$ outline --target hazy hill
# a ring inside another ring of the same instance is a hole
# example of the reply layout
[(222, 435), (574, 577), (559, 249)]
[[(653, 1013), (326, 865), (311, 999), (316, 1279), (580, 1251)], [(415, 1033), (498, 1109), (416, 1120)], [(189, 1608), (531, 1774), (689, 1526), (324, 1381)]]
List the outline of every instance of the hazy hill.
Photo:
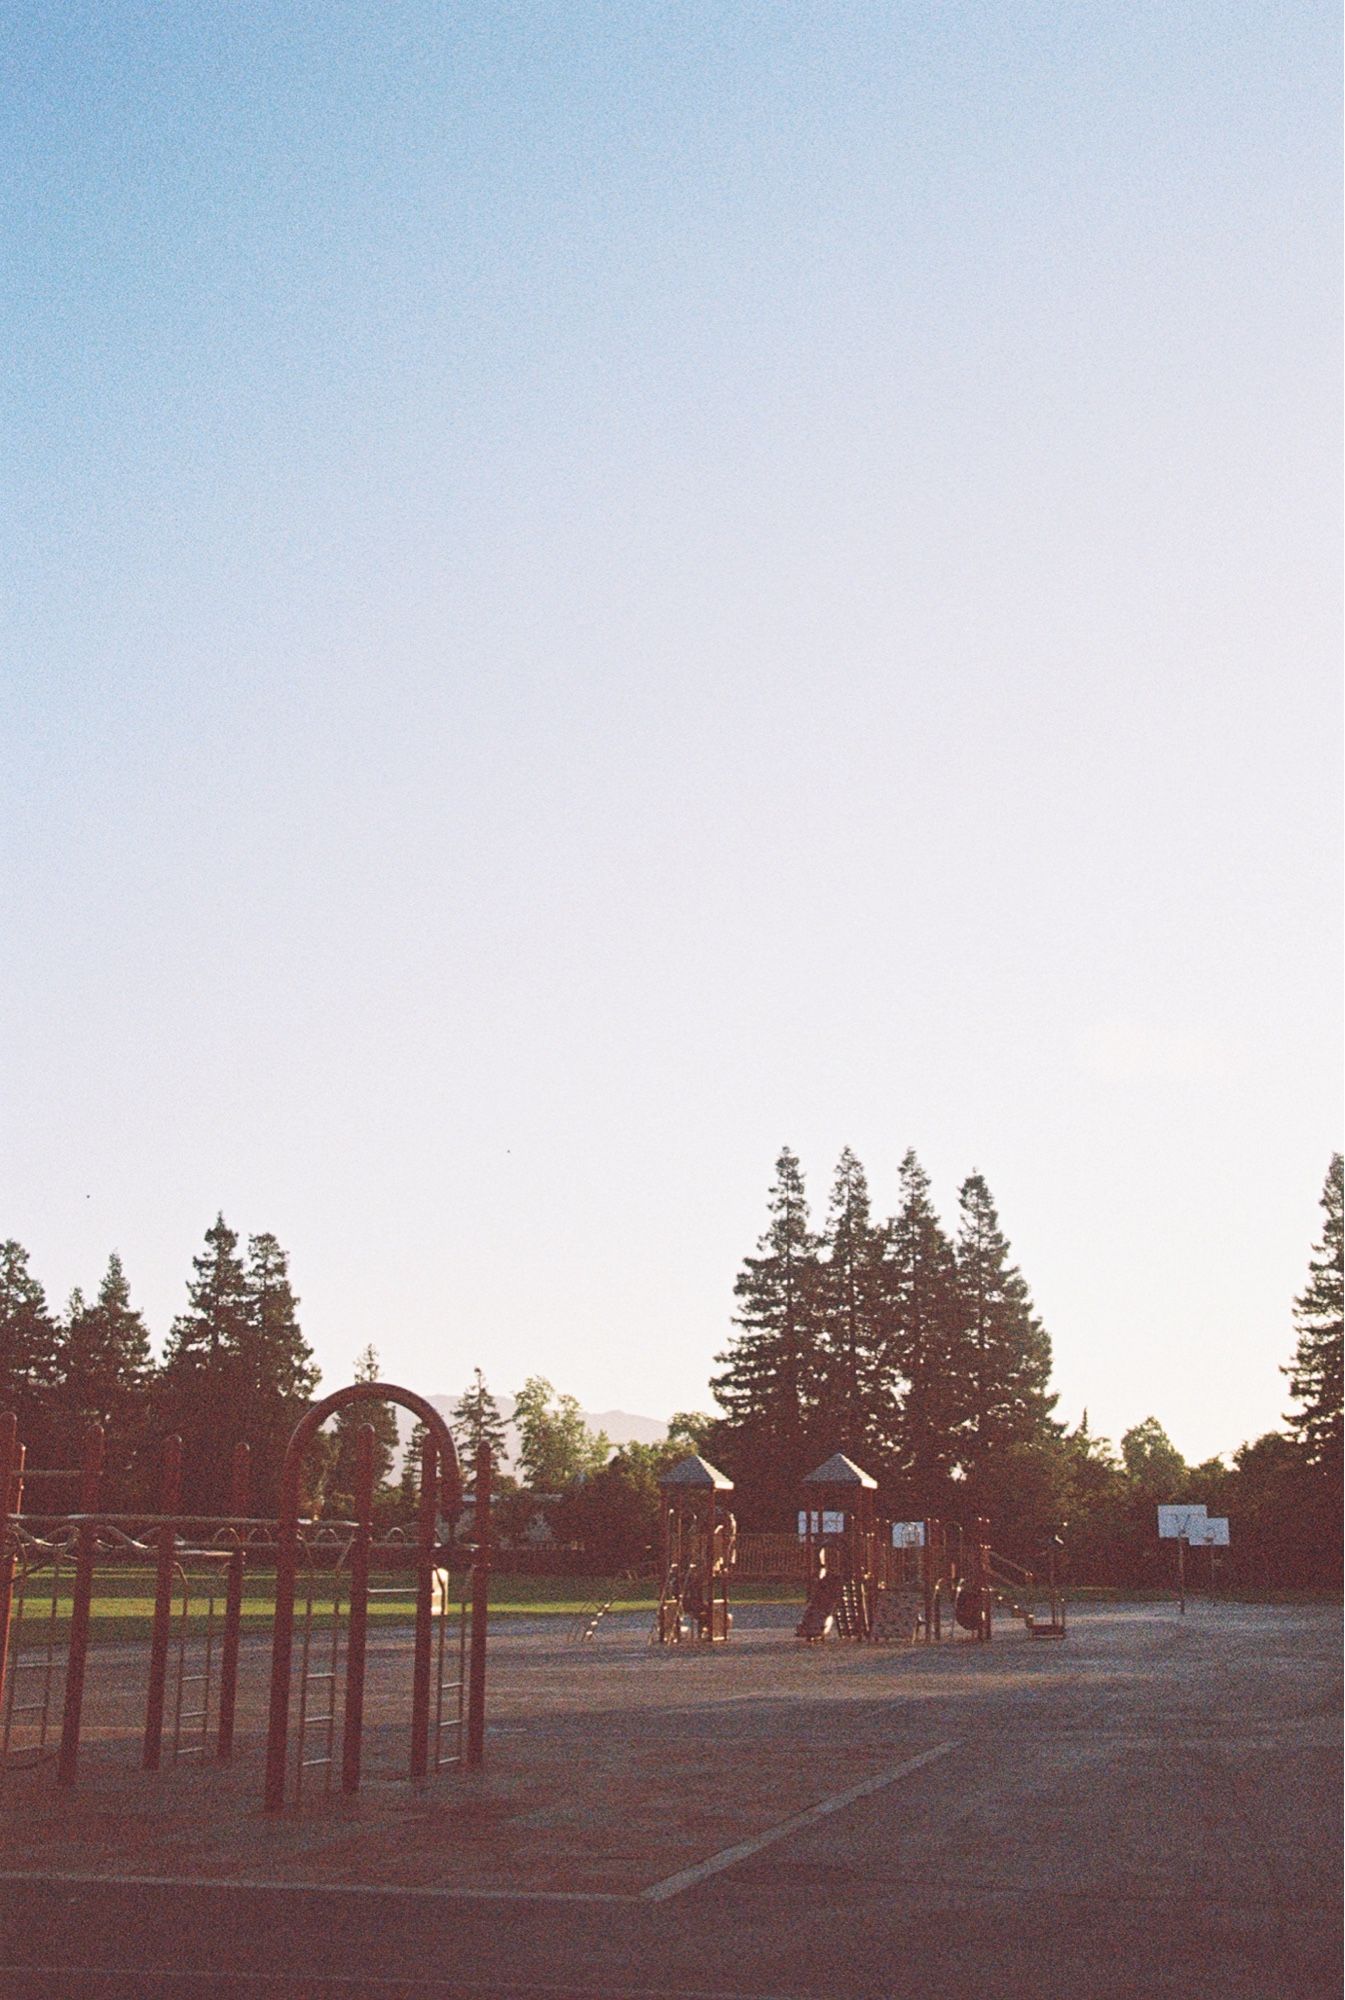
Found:
[[(582, 1411), (585, 1423), (594, 1432), (604, 1431), (613, 1444), (661, 1442), (667, 1434), (667, 1421), (615, 1409), (599, 1412)], [(516, 1402), (512, 1396), (500, 1395), (495, 1399), (508, 1428), (509, 1444), (506, 1467), (512, 1464), (517, 1435), (512, 1422)], [(427, 1399), (450, 1420), (457, 1395), (435, 1394)], [(409, 1432), (412, 1421), (407, 1413), (399, 1413), (399, 1425), (403, 1441)]]

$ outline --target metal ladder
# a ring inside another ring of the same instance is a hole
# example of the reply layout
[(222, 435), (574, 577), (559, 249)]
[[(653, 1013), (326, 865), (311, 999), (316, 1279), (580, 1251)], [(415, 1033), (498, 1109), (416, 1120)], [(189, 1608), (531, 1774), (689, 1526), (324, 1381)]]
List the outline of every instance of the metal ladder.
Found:
[[(63, 1564), (65, 1552), (57, 1545), (50, 1556), (51, 1583), (42, 1624), (32, 1657), (24, 1645), (25, 1625), (34, 1622), (28, 1613), (29, 1582), (46, 1568), (46, 1561), (31, 1567), (21, 1564), (16, 1574), (11, 1612), (10, 1645), (3, 1723), (0, 1727), (0, 1769), (21, 1768), (55, 1755), (55, 1746), (47, 1747), (57, 1670), (57, 1644), (62, 1573), (73, 1575), (73, 1564)], [(38, 1693), (33, 1700), (17, 1701), (20, 1680), (38, 1676)], [(15, 1724), (23, 1717), (37, 1718), (26, 1726), (33, 1734), (33, 1740), (14, 1744)]]
[[(334, 1577), (329, 1663), (324, 1669), (311, 1666), (313, 1654), (315, 1582), (310, 1570), (306, 1596), (300, 1652), (299, 1701), (295, 1748), (295, 1804), (302, 1798), (305, 1771), (323, 1769), (325, 1789), (329, 1789), (335, 1756), (335, 1735), (342, 1621), (344, 1607), (339, 1572)], [(312, 1712), (309, 1700), (309, 1689), (326, 1688), (327, 1706)], [(323, 1731), (323, 1749), (317, 1756), (306, 1756), (310, 1732)]]
[[(448, 1652), (448, 1632), (450, 1617), (450, 1578), (447, 1570), (438, 1573), (442, 1576), (442, 1594), (439, 1606), (436, 1663), (436, 1708), (430, 1768), (435, 1772), (463, 1762), (464, 1756), (463, 1736), (467, 1682), (467, 1656), (470, 1616), (466, 1584), (458, 1615), (458, 1636), (456, 1658), (456, 1679), (445, 1679), (445, 1659)], [(444, 1736), (447, 1731), (456, 1731), (456, 1746), (450, 1754), (444, 1754)], [(450, 1698), (450, 1713), (445, 1714), (445, 1698)]]
[[(214, 1674), (216, 1622), (216, 1608), (219, 1601), (221, 1579), (210, 1573), (203, 1579), (192, 1579), (181, 1562), (175, 1565), (181, 1593), (171, 1756), (173, 1763), (189, 1756), (206, 1756)], [(187, 1673), (187, 1665), (193, 1580), (205, 1583), (206, 1618), (201, 1670)], [(229, 1563), (231, 1551), (188, 1551), (188, 1560)], [(195, 1711), (184, 1708), (187, 1687), (200, 1688), (200, 1705)], [(200, 1726), (186, 1739), (184, 1729), (193, 1724)]]

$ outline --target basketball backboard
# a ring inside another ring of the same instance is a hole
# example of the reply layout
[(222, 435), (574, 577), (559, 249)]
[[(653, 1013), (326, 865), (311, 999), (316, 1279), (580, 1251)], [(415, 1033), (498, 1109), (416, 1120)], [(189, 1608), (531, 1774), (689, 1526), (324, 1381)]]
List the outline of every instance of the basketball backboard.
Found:
[(1204, 1503), (1185, 1503), (1172, 1505), (1160, 1505), (1157, 1509), (1159, 1538), (1166, 1539), (1184, 1538), (1188, 1541), (1202, 1541), (1207, 1512)]

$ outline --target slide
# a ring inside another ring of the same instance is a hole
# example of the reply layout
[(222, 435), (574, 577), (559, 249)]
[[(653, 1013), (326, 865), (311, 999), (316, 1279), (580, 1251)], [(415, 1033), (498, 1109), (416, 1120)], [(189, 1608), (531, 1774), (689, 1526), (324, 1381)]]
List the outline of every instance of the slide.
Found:
[(803, 1617), (796, 1629), (796, 1637), (810, 1641), (824, 1639), (832, 1629), (842, 1597), (843, 1585), (840, 1577), (824, 1574), (813, 1583), (805, 1608)]

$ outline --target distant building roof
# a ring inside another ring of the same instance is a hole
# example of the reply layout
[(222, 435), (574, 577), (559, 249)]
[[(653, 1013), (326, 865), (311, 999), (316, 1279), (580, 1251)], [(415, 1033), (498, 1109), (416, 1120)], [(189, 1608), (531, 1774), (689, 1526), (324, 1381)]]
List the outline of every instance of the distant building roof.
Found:
[(734, 1491), (733, 1482), (701, 1456), (693, 1454), (680, 1461), (658, 1479), (660, 1486), (680, 1486), (705, 1487), (728, 1492)]
[(875, 1490), (878, 1482), (842, 1453), (838, 1452), (805, 1477), (804, 1484), (854, 1485)]

